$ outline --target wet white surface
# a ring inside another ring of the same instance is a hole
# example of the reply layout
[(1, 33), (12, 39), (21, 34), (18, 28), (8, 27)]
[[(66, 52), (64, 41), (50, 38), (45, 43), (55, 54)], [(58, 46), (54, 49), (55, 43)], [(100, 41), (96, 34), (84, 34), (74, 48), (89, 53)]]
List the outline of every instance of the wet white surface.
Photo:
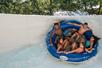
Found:
[(98, 37), (102, 38), (102, 20), (102, 16), (81, 16), (73, 17), (75, 16), (69, 17), (61, 17), (45, 16), (25, 15), (10, 15), (12, 14), (7, 15), (1, 14), (0, 17), (0, 68), (54, 68), (52, 67), (59, 68), (101, 68), (102, 64), (102, 55), (101, 50), (102, 52), (102, 45), (101, 47), (102, 41), (102, 40), (99, 41), (98, 54), (94, 57), (87, 61), (82, 63), (74, 63), (74, 64), (62, 61), (59, 61), (50, 55), (51, 54), (47, 51), (45, 39), (47, 33), (53, 24), (53, 21), (57, 19), (57, 20), (62, 19), (73, 19), (78, 20), (82, 22), (88, 22), (90, 27), (93, 29), (95, 35), (100, 36)]

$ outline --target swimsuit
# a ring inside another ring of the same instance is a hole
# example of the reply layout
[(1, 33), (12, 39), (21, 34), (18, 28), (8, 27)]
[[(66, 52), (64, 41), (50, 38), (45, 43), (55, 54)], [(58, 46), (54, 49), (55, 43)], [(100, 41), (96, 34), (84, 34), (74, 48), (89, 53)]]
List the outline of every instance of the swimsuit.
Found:
[(59, 40), (59, 44), (61, 45), (64, 44), (60, 41), (62, 40)]
[(90, 41), (87, 40), (85, 43), (85, 47), (88, 48), (90, 48)]

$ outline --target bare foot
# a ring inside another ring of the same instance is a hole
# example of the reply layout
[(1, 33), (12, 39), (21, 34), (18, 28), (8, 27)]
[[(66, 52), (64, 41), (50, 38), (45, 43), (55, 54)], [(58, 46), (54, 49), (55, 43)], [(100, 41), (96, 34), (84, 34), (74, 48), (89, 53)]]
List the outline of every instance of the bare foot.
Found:
[(65, 53), (62, 51), (57, 51), (57, 53)]
[(69, 52), (64, 51), (65, 54), (68, 54)]

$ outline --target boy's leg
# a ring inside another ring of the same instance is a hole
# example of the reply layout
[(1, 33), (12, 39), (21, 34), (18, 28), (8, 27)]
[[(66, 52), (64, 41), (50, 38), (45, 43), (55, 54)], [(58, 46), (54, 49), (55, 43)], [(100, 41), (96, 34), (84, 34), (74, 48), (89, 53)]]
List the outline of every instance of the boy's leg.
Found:
[(77, 49), (77, 45), (75, 41), (72, 45), (72, 50), (73, 50)]

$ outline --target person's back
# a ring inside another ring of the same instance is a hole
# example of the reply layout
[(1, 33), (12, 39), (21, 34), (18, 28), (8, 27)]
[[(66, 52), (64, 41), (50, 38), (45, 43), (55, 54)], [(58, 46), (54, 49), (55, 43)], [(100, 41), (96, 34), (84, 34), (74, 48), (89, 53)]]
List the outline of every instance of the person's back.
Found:
[(88, 23), (81, 24), (71, 23), (70, 24), (76, 25), (74, 26), (79, 26), (80, 28), (78, 30), (79, 35), (82, 35), (87, 31), (91, 29), (88, 27)]
[(87, 31), (91, 29), (88, 27), (88, 23), (85, 23), (80, 25), (80, 29), (78, 31), (79, 34), (82, 35)]

